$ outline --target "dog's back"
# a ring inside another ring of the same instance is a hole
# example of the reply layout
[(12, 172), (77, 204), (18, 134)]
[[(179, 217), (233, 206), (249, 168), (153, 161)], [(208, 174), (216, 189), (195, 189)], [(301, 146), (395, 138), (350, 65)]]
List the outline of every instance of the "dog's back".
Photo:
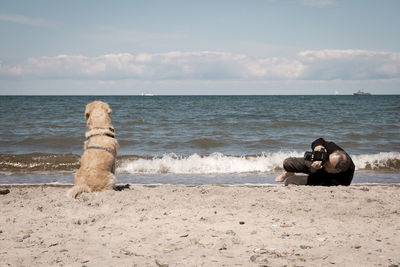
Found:
[(75, 185), (68, 191), (67, 195), (70, 197), (75, 198), (82, 192), (94, 192), (112, 189), (115, 184), (115, 163), (118, 147), (118, 143), (114, 136), (114, 129), (108, 117), (111, 113), (111, 110), (107, 104), (98, 100), (87, 105), (85, 112), (85, 116), (89, 130), (86, 134), (87, 141), (85, 142), (84, 147), (85, 151), (81, 157), (81, 165), (75, 176), (74, 183)]

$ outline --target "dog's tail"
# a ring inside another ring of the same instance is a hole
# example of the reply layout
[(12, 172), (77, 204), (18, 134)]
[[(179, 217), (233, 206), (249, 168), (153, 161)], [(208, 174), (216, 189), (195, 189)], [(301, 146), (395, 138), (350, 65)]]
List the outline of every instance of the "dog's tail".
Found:
[(80, 194), (84, 192), (90, 193), (92, 191), (90, 187), (88, 185), (84, 184), (79, 184), (81, 185), (76, 185), (71, 188), (67, 193), (67, 196), (71, 198), (75, 198)]

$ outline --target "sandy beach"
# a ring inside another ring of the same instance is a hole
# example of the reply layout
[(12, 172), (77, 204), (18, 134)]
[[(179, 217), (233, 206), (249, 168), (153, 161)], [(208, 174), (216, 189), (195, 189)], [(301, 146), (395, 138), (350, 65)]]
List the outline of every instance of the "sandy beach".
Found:
[(131, 185), (130, 189), (121, 192), (111, 191), (101, 193), (83, 194), (76, 200), (66, 198), (67, 186), (0, 186), (2, 190), (9, 189), (10, 193), (0, 195), (1, 210), (0, 225), (0, 266), (396, 266), (400, 265), (400, 185), (356, 185), (348, 187), (217, 186), (177, 186), (167, 185), (155, 186)]

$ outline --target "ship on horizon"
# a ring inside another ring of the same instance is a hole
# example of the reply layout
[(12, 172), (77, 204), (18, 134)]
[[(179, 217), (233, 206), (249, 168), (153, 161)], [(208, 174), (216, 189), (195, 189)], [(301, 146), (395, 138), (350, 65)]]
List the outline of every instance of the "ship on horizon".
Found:
[(141, 96), (153, 96), (156, 94), (149, 92), (142, 92)]
[(363, 90), (359, 90), (356, 92), (352, 94), (355, 95), (371, 95), (371, 93), (365, 92)]

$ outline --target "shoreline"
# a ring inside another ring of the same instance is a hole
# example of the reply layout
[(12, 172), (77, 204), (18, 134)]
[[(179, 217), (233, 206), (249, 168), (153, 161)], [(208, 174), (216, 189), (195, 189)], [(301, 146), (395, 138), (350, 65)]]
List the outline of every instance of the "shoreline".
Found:
[(110, 190), (102, 193), (84, 193), (75, 200), (65, 197), (70, 185), (0, 185), (0, 189), (8, 188), (10, 193), (0, 196), (2, 215), (0, 219), (0, 261), (11, 266), (101, 266), (246, 266), (323, 266), (327, 265), (352, 266), (400, 265), (398, 251), (400, 240), (400, 184), (358, 185), (331, 187), (255, 185), (248, 186), (204, 185), (145, 185), (131, 184), (131, 188), (119, 192)]
[[(255, 183), (231, 184), (217, 184), (219, 183), (211, 184), (184, 184), (162, 183), (117, 183), (116, 186), (123, 186), (127, 184), (130, 186), (155, 187), (169, 186), (184, 187), (200, 187), (204, 186), (227, 187), (246, 187), (250, 188), (255, 187), (285, 187), (283, 183), (277, 183), (273, 184), (267, 183), (263, 184)], [(45, 187), (52, 187), (69, 188), (73, 186), (73, 183), (28, 183), (6, 184), (0, 184), (0, 187), (9, 188), (15, 187), (18, 188), (28, 187), (26, 188)], [(344, 188), (349, 187), (374, 186), (379, 186), (400, 187), (400, 183), (353, 183), (349, 186), (332, 186), (329, 188), (340, 187)], [(304, 186), (307, 187), (316, 187), (327, 188), (324, 186)]]
[[(249, 173), (239, 174), (235, 173), (231, 174), (175, 174), (171, 173), (163, 174), (116, 174), (117, 184), (139, 184), (181, 185), (210, 185), (217, 184), (241, 186), (244, 185), (259, 185), (280, 186), (274, 180), (280, 173)], [(37, 173), (27, 173), (8, 175), (2, 175), (0, 172), (0, 186), (5, 185), (27, 185), (36, 184), (45, 185), (52, 184), (73, 185), (74, 173), (49, 173), (45, 174)], [(351, 185), (386, 184), (400, 184), (400, 173), (372, 173), (356, 172)]]

